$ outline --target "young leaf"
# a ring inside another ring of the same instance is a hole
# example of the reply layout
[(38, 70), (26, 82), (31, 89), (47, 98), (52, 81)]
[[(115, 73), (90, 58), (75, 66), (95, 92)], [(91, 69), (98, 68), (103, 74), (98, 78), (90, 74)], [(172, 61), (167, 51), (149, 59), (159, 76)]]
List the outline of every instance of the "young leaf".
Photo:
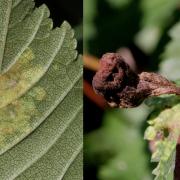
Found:
[[(158, 98), (153, 98), (153, 100), (149, 100), (149, 104), (150, 106), (150, 101), (157, 105), (149, 118), (149, 127), (146, 129), (145, 134), (145, 139), (147, 139), (154, 142), (155, 150), (153, 153), (152, 157), (152, 161), (157, 162), (158, 162), (158, 166), (157, 167), (153, 172), (156, 176), (155, 180), (160, 180), (164, 179), (166, 180), (173, 179), (173, 175), (175, 164), (175, 158), (176, 146), (180, 132), (180, 125), (179, 121), (180, 113), (180, 106), (179, 102), (177, 105), (177, 100), (176, 96), (172, 95), (165, 95), (167, 96), (156, 97)], [(169, 104), (167, 103), (169, 98), (173, 99)]]
[(34, 8), (34, 2), (31, 0), (2, 0), (0, 3), (1, 20), (0, 31), (1, 36), (0, 61), (1, 70), (0, 79), (0, 165), (0, 179), (73, 179), (82, 179), (82, 174), (81, 170), (82, 164), (82, 120), (81, 75), (82, 77), (81, 57), (77, 58), (77, 53), (75, 49), (77, 44), (74, 38), (74, 32), (68, 23), (64, 22), (60, 28), (52, 29), (52, 21), (49, 17), (49, 9), (44, 5), (38, 8)]

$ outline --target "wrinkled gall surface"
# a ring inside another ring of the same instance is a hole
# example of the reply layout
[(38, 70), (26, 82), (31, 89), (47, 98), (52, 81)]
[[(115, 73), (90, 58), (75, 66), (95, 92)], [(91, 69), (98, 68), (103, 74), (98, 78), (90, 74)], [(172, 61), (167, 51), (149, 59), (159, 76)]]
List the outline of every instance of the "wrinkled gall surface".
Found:
[(155, 73), (144, 72), (137, 74), (131, 70), (129, 66), (118, 53), (107, 53), (103, 55), (100, 61), (100, 68), (94, 77), (92, 82), (94, 90), (98, 94), (102, 95), (108, 102), (112, 107), (119, 107), (126, 108), (135, 107), (141, 104), (143, 100), (151, 96), (158, 96), (162, 94), (175, 94), (180, 95), (180, 88), (176, 87), (174, 83), (169, 81), (165, 78)]

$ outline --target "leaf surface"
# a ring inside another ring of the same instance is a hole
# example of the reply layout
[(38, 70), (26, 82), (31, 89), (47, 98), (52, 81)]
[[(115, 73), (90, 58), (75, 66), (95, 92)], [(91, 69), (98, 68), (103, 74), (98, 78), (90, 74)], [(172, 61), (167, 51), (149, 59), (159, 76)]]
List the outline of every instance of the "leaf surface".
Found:
[(152, 161), (158, 163), (158, 164), (155, 170), (154, 168), (153, 174), (157, 177), (154, 178), (157, 180), (172, 180), (173, 178), (175, 163), (176, 146), (180, 132), (180, 125), (179, 121), (180, 115), (180, 110), (179, 97), (178, 97), (174, 95), (162, 95), (164, 96), (156, 97), (152, 98), (147, 101), (147, 104), (151, 106), (154, 104), (154, 110), (149, 117), (148, 120), (149, 125), (145, 132), (145, 138), (153, 143), (154, 151), (152, 155)]
[(81, 57), (77, 57), (76, 47), (77, 43), (74, 37), (74, 32), (68, 23), (64, 22), (60, 28), (52, 29), (52, 21), (49, 17), (49, 9), (44, 5), (38, 8), (34, 8), (34, 2), (31, 0), (2, 0), (0, 3), (1, 20), (0, 31), (1, 36), (0, 61), (1, 72), (0, 77), (0, 172), (0, 179), (71, 179), (72, 176), (76, 179), (82, 179), (82, 96), (82, 79), (81, 81), (82, 72)]

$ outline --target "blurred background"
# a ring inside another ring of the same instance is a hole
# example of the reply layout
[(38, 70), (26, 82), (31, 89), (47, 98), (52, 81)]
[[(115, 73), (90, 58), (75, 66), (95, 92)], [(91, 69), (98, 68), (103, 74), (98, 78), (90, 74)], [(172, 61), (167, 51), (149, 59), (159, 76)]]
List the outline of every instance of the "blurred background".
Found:
[(78, 50), (82, 55), (83, 48), (82, 41), (83, 33), (82, 29), (83, 9), (83, 0), (35, 0), (36, 4), (36, 6), (40, 6), (42, 4), (46, 4), (50, 10), (51, 14), (51, 16), (49, 16), (53, 19), (54, 25), (54, 27), (60, 26), (64, 20), (68, 21), (71, 25), (75, 31), (75, 35), (77, 40), (78, 40)]
[[(153, 180), (151, 172), (155, 165), (149, 162), (151, 154), (148, 142), (143, 139), (145, 128), (148, 126), (146, 120), (151, 110), (144, 104), (137, 108), (129, 109), (110, 109), (103, 98), (95, 94), (91, 85), (92, 79), (99, 66), (99, 60), (102, 55), (107, 52), (119, 52), (127, 61), (133, 70), (137, 72), (148, 71), (153, 71), (158, 72), (163, 70), (167, 76), (174, 73), (176, 63), (165, 65), (162, 61), (162, 55), (165, 48), (170, 40), (169, 31), (173, 25), (177, 23), (180, 18), (180, 0), (84, 0), (84, 15), (83, 19), (84, 47), (84, 134), (84, 179), (99, 180)], [(178, 69), (173, 77), (179, 77), (180, 71)]]

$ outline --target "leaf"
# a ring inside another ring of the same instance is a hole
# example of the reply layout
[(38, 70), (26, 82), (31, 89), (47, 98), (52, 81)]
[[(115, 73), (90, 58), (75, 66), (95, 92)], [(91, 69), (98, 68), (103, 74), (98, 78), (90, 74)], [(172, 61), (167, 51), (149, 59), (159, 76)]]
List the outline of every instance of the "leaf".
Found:
[(121, 8), (127, 5), (131, 2), (133, 1), (131, 0), (108, 0), (106, 1), (110, 4), (109, 5), (115, 8)]
[(143, 50), (148, 53), (151, 53), (156, 47), (165, 28), (172, 22), (173, 18), (173, 14), (178, 7), (179, 3), (179, 0), (170, 0), (172, 1), (166, 0), (150, 0), (152, 1), (146, 0), (142, 0), (140, 4), (140, 8), (141, 8), (143, 14), (141, 24), (141, 29), (137, 35), (135, 41), (138, 46)]
[(76, 47), (77, 43), (74, 37), (74, 32), (68, 23), (64, 22), (60, 28), (52, 29), (52, 21), (49, 17), (49, 9), (44, 5), (38, 8), (34, 8), (34, 2), (31, 0), (2, 0), (0, 3), (0, 11), (3, 16), (0, 17), (1, 24), (0, 27), (1, 40), (0, 57), (1, 61), (0, 92), (0, 179), (71, 179), (71, 177), (75, 179), (82, 179), (82, 104), (81, 78), (82, 72), (81, 57), (77, 57)]
[[(174, 98), (177, 96), (165, 95), (167, 96), (163, 96), (155, 98), (154, 98), (152, 103), (157, 104), (159, 106), (155, 106), (155, 110), (151, 113), (151, 115), (148, 120), (150, 126), (146, 129), (145, 134), (145, 139), (152, 141), (153, 141), (155, 150), (152, 155), (152, 161), (157, 162), (158, 162), (158, 166), (156, 168), (153, 172), (156, 176), (155, 180), (163, 180), (161, 179), (168, 180), (172, 180), (173, 178), (175, 163), (175, 158), (176, 146), (180, 132), (180, 125), (179, 121), (180, 113), (180, 104), (175, 101), (173, 101), (178, 99)], [(173, 99), (170, 104), (167, 103), (170, 98), (174, 99), (174, 100)]]
[(157, 110), (162, 110), (166, 108), (171, 107), (179, 103), (180, 101), (180, 96), (177, 96), (173, 94), (168, 94), (166, 95), (162, 95), (155, 97), (148, 98), (145, 102), (145, 104)]
[(180, 73), (179, 69), (180, 65), (180, 47), (179, 42), (180, 34), (179, 36), (180, 30), (180, 24), (179, 22), (170, 30), (169, 34), (171, 38), (171, 40), (167, 45), (165, 49), (165, 51), (163, 55), (163, 60), (161, 64), (160, 65), (160, 73), (164, 75), (168, 78), (172, 80), (176, 80), (180, 79)]
[(140, 123), (134, 122), (136, 119), (143, 120), (146, 115), (137, 112), (141, 111), (142, 107), (137, 107), (139, 108), (124, 110), (108, 110), (105, 114), (102, 127), (99, 129), (92, 132), (85, 136), (84, 155), (85, 153), (85, 165), (86, 161), (94, 167), (94, 166), (98, 168), (98, 178), (101, 180), (107, 180), (130, 179), (151, 179), (148, 167), (148, 160), (147, 153), (144, 151), (145, 147), (144, 141), (142, 140), (140, 132)]
[(175, 155), (176, 153), (175, 148), (176, 150), (176, 142), (174, 142), (167, 140), (162, 141), (164, 142), (159, 142), (155, 145), (157, 145), (157, 149), (154, 155), (154, 157), (155, 159), (157, 155), (158, 157), (160, 153), (161, 155), (158, 166), (153, 170), (153, 174), (156, 175), (156, 176), (155, 180), (163, 180), (161, 179), (169, 180), (173, 180), (174, 174)]
[[(157, 97), (151, 98), (147, 101), (146, 100), (147, 105), (151, 106), (153, 105), (154, 110), (151, 115), (149, 123), (149, 127), (147, 129), (145, 133), (145, 139), (152, 140), (156, 142), (156, 149), (152, 156), (152, 159), (157, 161), (158, 165), (154, 172), (155, 176), (156, 174), (156, 179), (160, 180), (164, 178), (165, 180), (169, 178), (168, 176), (172, 177), (169, 179), (173, 179), (173, 171), (175, 164), (175, 153), (177, 141), (180, 131), (179, 116), (180, 118), (180, 101), (179, 96), (173, 95), (165, 95)], [(178, 80), (180, 76), (179, 71), (180, 50), (179, 41), (180, 25), (178, 22), (170, 31), (171, 41), (167, 45), (163, 54), (163, 59), (160, 65), (160, 73), (165, 76), (169, 79), (174, 80)], [(175, 82), (179, 85), (178, 81)]]
[(172, 17), (172, 12), (175, 11), (175, 10), (179, 4), (179, 1), (177, 0), (170, 0), (172, 1), (166, 0), (152, 0), (150, 1), (146, 0), (142, 0), (141, 5), (141, 9), (142, 9), (144, 14), (143, 19), (142, 25), (143, 23), (146, 26), (154, 25), (162, 28), (166, 23), (167, 19), (170, 19), (171, 15)]
[(97, 1), (95, 0), (85, 0), (84, 3), (84, 15), (83, 30), (84, 46), (84, 51), (88, 51), (89, 47), (88, 40), (89, 42), (89, 39), (93, 38), (93, 37), (96, 33), (96, 28), (94, 22), (93, 22), (95, 17), (97, 13), (96, 14), (97, 10)]

